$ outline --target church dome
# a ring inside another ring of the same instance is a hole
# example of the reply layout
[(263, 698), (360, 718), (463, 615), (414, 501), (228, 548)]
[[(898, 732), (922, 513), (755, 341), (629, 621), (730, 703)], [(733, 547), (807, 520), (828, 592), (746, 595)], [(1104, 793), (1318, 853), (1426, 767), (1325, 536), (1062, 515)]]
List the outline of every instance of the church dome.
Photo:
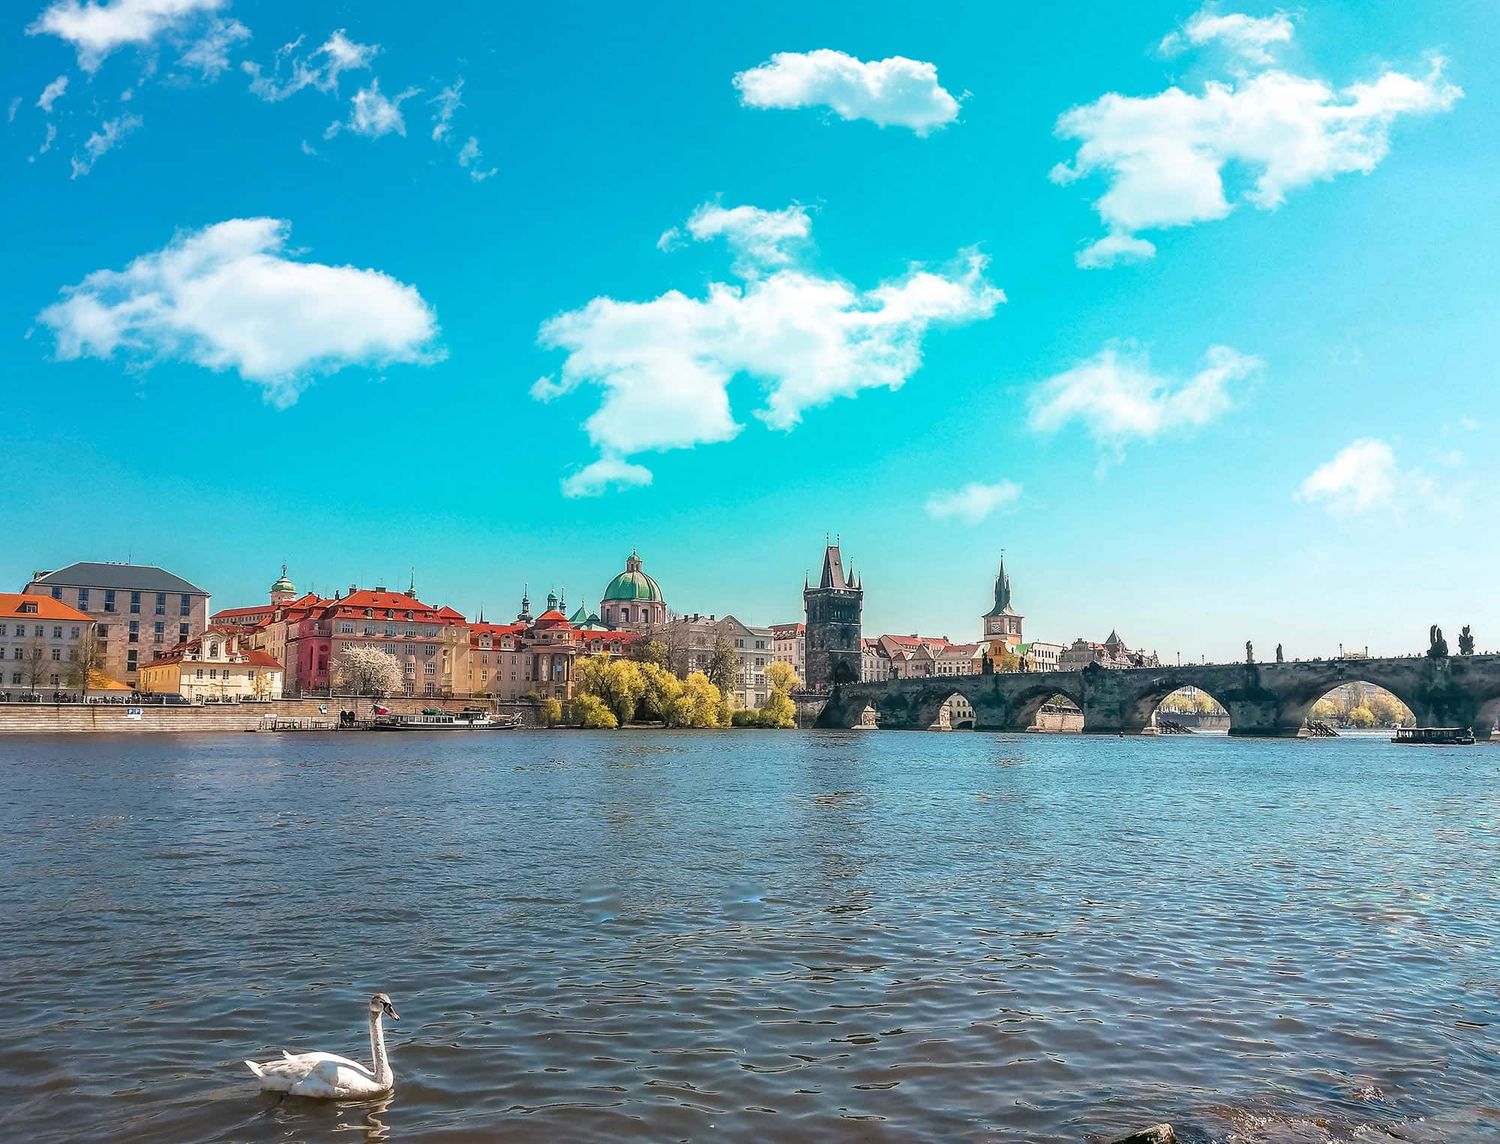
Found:
[(281, 574), (277, 581), (271, 586), (270, 591), (273, 595), (285, 594), (296, 597), (296, 588), (287, 576), (287, 567), (283, 563)]
[(627, 561), (625, 570), (613, 579), (604, 592), (603, 601), (641, 601), (657, 603), (665, 602), (658, 583), (642, 570), (642, 563), (635, 551)]

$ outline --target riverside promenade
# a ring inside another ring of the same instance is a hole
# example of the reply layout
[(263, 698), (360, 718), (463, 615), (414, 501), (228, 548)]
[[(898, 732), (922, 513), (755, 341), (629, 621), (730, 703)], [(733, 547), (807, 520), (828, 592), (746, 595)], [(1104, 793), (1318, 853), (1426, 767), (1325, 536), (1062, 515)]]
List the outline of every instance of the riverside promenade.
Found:
[[(276, 720), (327, 721), (330, 730), (336, 729), (340, 710), (354, 710), (360, 719), (369, 717), (371, 697), (337, 696), (332, 697), (277, 700), (267, 702), (190, 705), (131, 704), (25, 703), (0, 704), (0, 734), (93, 733), (221, 733), (257, 731)], [(482, 706), (491, 711), (519, 712), (529, 722), (531, 705), (428, 697), (380, 699), (393, 714), (410, 714), (434, 707)]]

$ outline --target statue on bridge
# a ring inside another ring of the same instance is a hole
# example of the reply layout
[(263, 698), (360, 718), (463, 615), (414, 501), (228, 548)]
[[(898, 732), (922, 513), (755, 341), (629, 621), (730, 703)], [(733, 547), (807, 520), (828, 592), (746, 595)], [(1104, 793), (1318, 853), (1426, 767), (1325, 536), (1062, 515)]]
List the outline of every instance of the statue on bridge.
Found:
[(1449, 654), (1449, 649), (1440, 627), (1435, 624), (1430, 627), (1429, 637), (1430, 641), (1428, 656), (1434, 658), (1446, 658)]
[(1254, 657), (1252, 641), (1247, 640), (1245, 646), (1246, 657), (1245, 662), (1248, 664), (1252, 664), (1255, 662)]
[(1275, 661), (1278, 663), (1284, 663), (1284, 653), (1282, 643), (1277, 643), (1275, 651)]
[(987, 676), (994, 674), (994, 664), (986, 651), (981, 657), (981, 674)]
[(1475, 643), (1470, 626), (1466, 624), (1462, 629), (1459, 638), (1459, 654), (1466, 656), (1473, 655)]

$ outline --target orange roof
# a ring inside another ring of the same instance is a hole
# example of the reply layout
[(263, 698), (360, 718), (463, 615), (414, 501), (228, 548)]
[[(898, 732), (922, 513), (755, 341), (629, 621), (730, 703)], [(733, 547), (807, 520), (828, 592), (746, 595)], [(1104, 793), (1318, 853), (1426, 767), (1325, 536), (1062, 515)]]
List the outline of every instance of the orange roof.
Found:
[[(66, 604), (47, 595), (8, 593), (0, 593), (0, 618), (10, 618), (35, 617), (39, 619), (62, 620), (85, 623), (93, 622), (91, 617)], [(20, 610), (24, 604), (35, 608), (24, 613)]]

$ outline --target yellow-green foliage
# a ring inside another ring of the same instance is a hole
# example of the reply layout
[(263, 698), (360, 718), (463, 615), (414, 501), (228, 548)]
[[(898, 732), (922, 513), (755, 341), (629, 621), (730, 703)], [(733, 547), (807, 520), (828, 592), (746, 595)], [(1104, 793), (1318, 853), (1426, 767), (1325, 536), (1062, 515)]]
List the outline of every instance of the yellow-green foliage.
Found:
[(575, 675), (578, 693), (597, 697), (614, 714), (617, 723), (626, 723), (634, 717), (636, 706), (647, 689), (641, 665), (631, 660), (611, 658), (604, 656), (590, 656), (577, 661)]
[(687, 727), (702, 728), (720, 726), (724, 705), (722, 695), (703, 672), (692, 672), (682, 681), (682, 692), (677, 701), (674, 724)]
[(788, 693), (800, 687), (803, 683), (797, 676), (793, 667), (788, 662), (776, 661), (767, 667), (765, 673), (767, 679), (773, 689)]
[(574, 717), (584, 728), (599, 728), (611, 729), (619, 727), (619, 722), (614, 713), (597, 695), (586, 693), (574, 697), (573, 704)]
[(549, 727), (554, 727), (562, 721), (563, 715), (562, 703), (557, 698), (547, 698), (540, 703), (539, 716), (544, 726)]
[(645, 689), (641, 701), (641, 712), (644, 717), (660, 720), (669, 726), (674, 725), (677, 714), (677, 705), (683, 690), (683, 682), (665, 668), (653, 662), (643, 662), (639, 665)]

